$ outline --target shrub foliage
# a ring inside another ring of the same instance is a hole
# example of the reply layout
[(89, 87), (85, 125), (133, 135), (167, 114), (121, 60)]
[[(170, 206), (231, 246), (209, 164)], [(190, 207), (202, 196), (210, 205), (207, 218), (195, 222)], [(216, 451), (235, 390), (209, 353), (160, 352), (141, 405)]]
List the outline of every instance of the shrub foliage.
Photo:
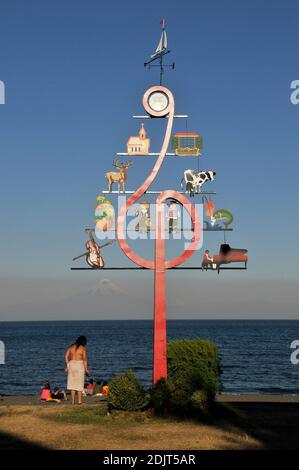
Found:
[(211, 404), (219, 387), (220, 369), (220, 362), (217, 348), (213, 343), (207, 340), (197, 339), (192, 339), (188, 340), (175, 340), (168, 343), (167, 353), (168, 367), (168, 381), (159, 381), (151, 390), (151, 403), (159, 413), (163, 412), (166, 408), (176, 413), (187, 414), (193, 410), (198, 410), (202, 415), (207, 415)]
[(176, 388), (184, 390), (191, 396), (194, 391), (204, 389), (208, 394), (213, 399), (219, 387), (220, 369), (220, 362), (217, 348), (211, 341), (200, 339), (194, 339), (184, 340), (176, 340), (169, 342), (167, 351), (168, 365), (168, 375), (170, 380)]
[(199, 339), (192, 339), (188, 340), (174, 340), (168, 343), (167, 353), (168, 371), (168, 380), (161, 379), (149, 390), (149, 398), (144, 389), (139, 383), (133, 371), (129, 370), (111, 380), (108, 398), (108, 403), (111, 408), (130, 411), (144, 410), (150, 404), (158, 414), (173, 413), (187, 415), (196, 411), (204, 416), (208, 415), (216, 393), (219, 389), (220, 371), (220, 362), (217, 348), (211, 341)]
[(165, 378), (161, 378), (150, 390), (150, 403), (153, 408), (157, 414), (162, 414), (169, 408), (171, 397), (171, 388), (168, 382)]
[(133, 371), (129, 370), (112, 379), (109, 389), (108, 404), (111, 408), (120, 409), (118, 410), (136, 411), (144, 409), (148, 405), (148, 400), (144, 389), (138, 381)]

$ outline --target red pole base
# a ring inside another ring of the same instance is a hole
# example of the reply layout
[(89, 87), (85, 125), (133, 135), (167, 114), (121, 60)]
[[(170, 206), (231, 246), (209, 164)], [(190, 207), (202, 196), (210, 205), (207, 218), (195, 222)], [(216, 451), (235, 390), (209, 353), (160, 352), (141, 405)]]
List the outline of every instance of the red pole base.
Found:
[(153, 359), (153, 383), (155, 384), (160, 378), (167, 378), (167, 358), (166, 313), (166, 276), (165, 269), (155, 270), (154, 303), (154, 345), (153, 352), (154, 350)]

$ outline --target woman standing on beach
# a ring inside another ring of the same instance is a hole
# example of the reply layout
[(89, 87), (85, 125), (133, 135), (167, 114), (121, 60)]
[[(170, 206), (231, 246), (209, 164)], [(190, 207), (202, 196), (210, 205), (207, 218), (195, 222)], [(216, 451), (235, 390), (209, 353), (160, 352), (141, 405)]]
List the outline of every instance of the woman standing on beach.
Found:
[(73, 405), (75, 402), (75, 395), (77, 390), (78, 396), (78, 404), (82, 404), (82, 393), (84, 389), (84, 379), (85, 375), (90, 376), (87, 363), (87, 354), (86, 350), (87, 338), (84, 336), (79, 336), (76, 341), (67, 350), (65, 354), (65, 358), (66, 368), (65, 370), (68, 374), (67, 389), (71, 391), (71, 400)]

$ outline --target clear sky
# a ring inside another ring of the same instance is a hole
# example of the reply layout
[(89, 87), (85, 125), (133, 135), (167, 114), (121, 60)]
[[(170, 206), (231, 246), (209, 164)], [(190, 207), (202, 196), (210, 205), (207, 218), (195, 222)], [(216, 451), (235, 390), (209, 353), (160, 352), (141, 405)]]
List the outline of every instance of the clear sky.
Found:
[[(141, 100), (145, 89), (158, 83), (158, 70), (144, 70), (143, 63), (156, 47), (160, 34), (159, 18), (165, 18), (171, 52), (167, 59), (176, 63), (175, 70), (167, 70), (164, 84), (174, 92), (177, 113), (189, 113), (188, 130), (198, 131), (204, 138), (202, 168), (216, 170), (217, 178), (210, 188), (217, 191), (216, 206), (231, 209), (235, 216), (234, 229), (228, 240), (232, 246), (249, 248), (249, 271), (221, 273), (168, 273), (170, 316), (201, 318), (237, 317), (294, 316), (298, 311), (298, 280), (298, 147), (299, 107), (290, 103), (290, 83), (299, 78), (298, 55), (299, 1), (228, 0), (150, 1), (81, 2), (76, 0), (24, 1), (1, 1), (0, 22), (0, 78), (6, 85), (6, 104), (0, 106), (1, 210), (0, 319), (103, 318), (150, 318), (152, 314), (152, 273), (82, 273), (69, 271), (72, 257), (84, 251), (84, 227), (92, 225), (95, 199), (106, 186), (104, 176), (117, 152), (125, 151), (128, 136), (136, 134), (140, 123), (130, 117), (135, 113), (142, 113)], [(155, 185), (156, 189), (179, 189), (183, 170), (193, 165), (192, 161), (168, 159)], [(136, 160), (129, 172), (127, 188), (133, 189), (144, 180), (154, 161)], [(152, 150), (160, 149), (163, 122), (145, 123), (152, 140)], [(116, 245), (106, 250), (106, 262), (112, 266), (130, 264)], [(205, 234), (204, 246), (216, 253), (222, 240), (221, 234)], [(176, 122), (175, 131), (185, 130), (186, 122)], [(192, 263), (200, 263), (202, 253), (198, 253)], [(88, 303), (92, 295), (97, 295), (93, 306)], [(151, 244), (144, 249), (150, 255)]]

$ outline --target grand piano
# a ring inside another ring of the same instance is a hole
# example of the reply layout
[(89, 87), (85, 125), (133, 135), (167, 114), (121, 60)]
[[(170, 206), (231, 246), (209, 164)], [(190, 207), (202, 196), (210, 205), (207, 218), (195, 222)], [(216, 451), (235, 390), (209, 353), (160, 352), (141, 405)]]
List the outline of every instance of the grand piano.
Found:
[(245, 269), (247, 269), (248, 256), (247, 254), (248, 250), (246, 249), (233, 248), (228, 244), (221, 244), (219, 252), (219, 254), (213, 255), (213, 264), (216, 264), (218, 272), (219, 274), (220, 270), (220, 266), (223, 264), (226, 264), (238, 262), (244, 262), (245, 266)]

